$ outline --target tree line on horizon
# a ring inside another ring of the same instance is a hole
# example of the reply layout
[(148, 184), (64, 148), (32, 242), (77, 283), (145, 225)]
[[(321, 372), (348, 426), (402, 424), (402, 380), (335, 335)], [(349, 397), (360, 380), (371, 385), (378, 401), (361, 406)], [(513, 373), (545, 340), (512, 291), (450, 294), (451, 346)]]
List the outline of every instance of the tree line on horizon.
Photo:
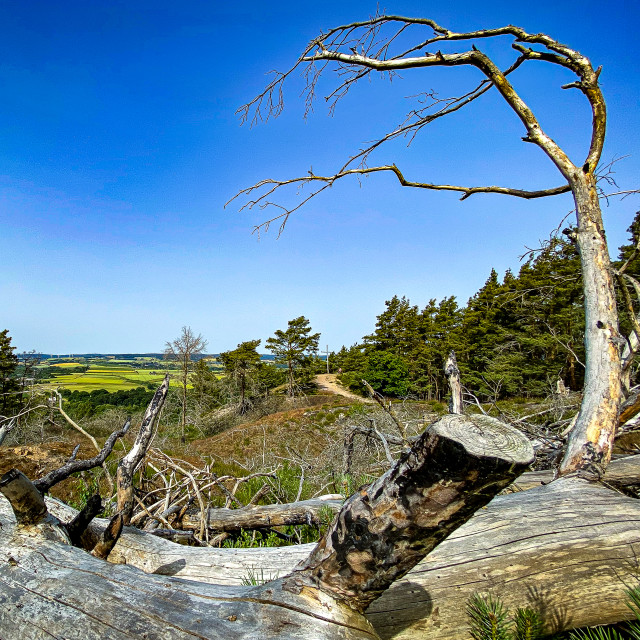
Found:
[[(411, 396), (428, 400), (443, 400), (448, 394), (445, 363), (451, 351), (455, 353), (465, 386), (478, 397), (497, 399), (516, 396), (537, 397), (548, 395), (560, 380), (567, 389), (581, 391), (584, 381), (584, 302), (580, 261), (576, 246), (569, 238), (555, 236), (538, 250), (530, 252), (517, 275), (509, 269), (501, 280), (494, 268), (483, 285), (462, 307), (453, 295), (440, 300), (432, 299), (422, 308), (397, 295), (385, 302), (385, 309), (377, 318), (375, 329), (360, 342), (330, 355), (333, 369), (341, 372), (340, 380), (354, 390), (363, 391), (362, 379), (383, 395), (397, 397)], [(619, 267), (633, 251), (640, 226), (640, 211), (627, 231), (631, 234), (629, 244), (622, 245), (613, 268)], [(629, 334), (631, 327), (630, 317), (624, 300), (618, 291), (618, 304), (622, 334)], [(640, 259), (634, 258), (627, 268), (629, 274), (640, 274)]]

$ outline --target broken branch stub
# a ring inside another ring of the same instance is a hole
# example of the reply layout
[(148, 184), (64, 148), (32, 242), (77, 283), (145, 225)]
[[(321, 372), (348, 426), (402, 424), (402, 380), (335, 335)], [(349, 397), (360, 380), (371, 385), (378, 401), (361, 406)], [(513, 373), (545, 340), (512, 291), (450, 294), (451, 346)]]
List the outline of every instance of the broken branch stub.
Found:
[(91, 555), (98, 558), (107, 559), (110, 553), (117, 542), (122, 532), (123, 526), (123, 519), (122, 514), (118, 513), (112, 517), (102, 536), (101, 540), (97, 543), (91, 552)]
[(453, 531), (460, 526), (526, 469), (534, 457), (532, 446), (521, 432), (495, 419), (485, 416), (448, 415), (431, 426), (389, 472), (348, 499), (337, 518), (311, 554), (283, 581), (284, 588), (296, 593), (308, 588), (321, 590), (361, 613), (396, 580), (402, 577)]
[(18, 525), (26, 526), (39, 524), (46, 516), (48, 512), (43, 496), (26, 476), (20, 471), (14, 468), (4, 474), (0, 480), (0, 490), (10, 503), (15, 515)]
[(130, 427), (131, 421), (129, 416), (122, 428), (111, 433), (98, 455), (90, 459), (80, 460), (75, 459), (79, 445), (74, 450), (74, 452), (68, 461), (61, 467), (50, 472), (40, 479), (33, 481), (33, 483), (40, 492), (45, 493), (53, 486), (75, 473), (81, 471), (85, 471), (103, 465), (105, 461), (110, 454), (117, 439), (125, 435)]
[(142, 461), (150, 444), (153, 433), (153, 425), (164, 403), (169, 387), (169, 375), (167, 374), (162, 383), (155, 393), (145, 412), (139, 432), (132, 448), (120, 461), (117, 471), (117, 509), (123, 516), (125, 525), (129, 523), (133, 513), (134, 504), (133, 477), (137, 467)]
[(69, 522), (65, 526), (71, 542), (75, 546), (80, 546), (82, 537), (91, 522), (103, 509), (102, 501), (100, 495), (96, 494), (91, 496), (81, 511)]
[(457, 363), (455, 353), (452, 349), (445, 364), (444, 371), (449, 383), (451, 395), (449, 406), (449, 414), (463, 414), (462, 388), (460, 378), (460, 372)]

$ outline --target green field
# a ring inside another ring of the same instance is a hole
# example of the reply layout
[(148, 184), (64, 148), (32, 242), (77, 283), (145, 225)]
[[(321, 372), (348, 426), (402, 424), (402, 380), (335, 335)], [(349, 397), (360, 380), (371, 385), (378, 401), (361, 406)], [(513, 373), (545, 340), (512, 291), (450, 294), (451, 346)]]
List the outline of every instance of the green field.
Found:
[[(146, 386), (148, 382), (158, 386), (163, 380), (166, 370), (162, 369), (139, 369), (118, 363), (117, 365), (110, 366), (102, 364), (98, 365), (89, 365), (89, 369), (85, 372), (57, 376), (49, 381), (45, 386), (53, 386), (68, 389), (72, 391), (91, 391), (99, 389), (105, 389), (110, 392), (131, 389), (142, 386)], [(171, 384), (177, 384), (173, 380)], [(66, 364), (62, 366), (72, 366)]]

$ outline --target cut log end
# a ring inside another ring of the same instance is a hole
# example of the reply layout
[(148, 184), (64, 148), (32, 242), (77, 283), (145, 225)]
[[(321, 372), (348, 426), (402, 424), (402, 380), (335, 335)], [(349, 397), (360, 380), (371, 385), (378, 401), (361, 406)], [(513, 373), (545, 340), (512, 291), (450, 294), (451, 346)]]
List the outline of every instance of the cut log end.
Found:
[(478, 415), (474, 416), (446, 415), (429, 428), (429, 432), (460, 444), (469, 456), (476, 458), (494, 458), (503, 462), (525, 467), (533, 462), (534, 456), (533, 447), (527, 438), (518, 430), (492, 417)]

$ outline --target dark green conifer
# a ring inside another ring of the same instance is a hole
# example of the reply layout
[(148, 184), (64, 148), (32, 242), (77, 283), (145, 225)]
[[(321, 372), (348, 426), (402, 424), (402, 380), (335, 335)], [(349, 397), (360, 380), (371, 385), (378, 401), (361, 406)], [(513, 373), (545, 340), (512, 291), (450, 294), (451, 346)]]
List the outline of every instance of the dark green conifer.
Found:
[(11, 339), (7, 329), (0, 331), (0, 422), (9, 418), (15, 415), (19, 412), (21, 405), (21, 390), (19, 382), (15, 375), (19, 361), (14, 352), (16, 347), (11, 346)]
[(236, 382), (239, 388), (240, 396), (240, 404), (239, 409), (240, 413), (245, 413), (251, 404), (247, 401), (247, 385), (248, 379), (252, 372), (256, 371), (259, 366), (261, 357), (257, 351), (257, 347), (261, 344), (261, 339), (241, 342), (235, 350), (231, 350), (220, 354), (220, 359), (229, 377)]

